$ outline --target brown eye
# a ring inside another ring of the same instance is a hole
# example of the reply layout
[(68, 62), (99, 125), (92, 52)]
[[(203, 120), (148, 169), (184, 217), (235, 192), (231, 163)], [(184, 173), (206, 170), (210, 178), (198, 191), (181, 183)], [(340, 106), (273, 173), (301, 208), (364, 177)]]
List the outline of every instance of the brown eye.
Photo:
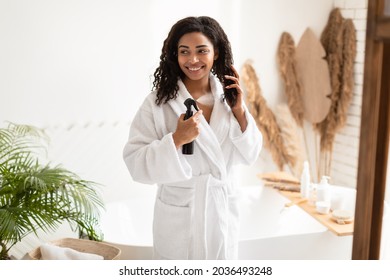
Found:
[(179, 54), (184, 55), (188, 54), (189, 53), (188, 50), (181, 50), (180, 49)]
[(199, 49), (199, 53), (204, 54), (206, 54), (210, 52), (208, 49), (201, 49), (200, 51)]

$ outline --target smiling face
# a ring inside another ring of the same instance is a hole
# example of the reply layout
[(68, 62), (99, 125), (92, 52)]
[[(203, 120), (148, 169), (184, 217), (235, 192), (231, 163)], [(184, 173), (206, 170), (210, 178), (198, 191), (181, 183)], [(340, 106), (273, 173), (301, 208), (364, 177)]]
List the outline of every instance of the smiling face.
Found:
[(185, 34), (181, 37), (178, 43), (178, 63), (181, 69), (185, 75), (185, 79), (188, 79), (192, 81), (197, 81), (208, 80), (209, 74), (213, 66), (214, 61), (217, 57), (217, 52), (215, 52), (213, 45), (209, 39), (206, 36), (199, 32), (193, 32)]

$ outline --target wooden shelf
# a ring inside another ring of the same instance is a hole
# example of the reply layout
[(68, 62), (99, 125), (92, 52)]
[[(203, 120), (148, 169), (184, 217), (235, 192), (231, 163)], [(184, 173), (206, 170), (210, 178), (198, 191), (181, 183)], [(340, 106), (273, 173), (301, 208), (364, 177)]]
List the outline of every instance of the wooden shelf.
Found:
[(316, 212), (315, 206), (309, 205), (307, 201), (301, 202), (300, 192), (282, 191), (278, 191), (287, 198), (294, 204), (301, 208), (317, 220), (335, 234), (339, 236), (344, 236), (353, 235), (354, 223), (350, 223), (342, 225), (334, 221), (331, 217), (331, 213), (327, 214), (320, 214)]

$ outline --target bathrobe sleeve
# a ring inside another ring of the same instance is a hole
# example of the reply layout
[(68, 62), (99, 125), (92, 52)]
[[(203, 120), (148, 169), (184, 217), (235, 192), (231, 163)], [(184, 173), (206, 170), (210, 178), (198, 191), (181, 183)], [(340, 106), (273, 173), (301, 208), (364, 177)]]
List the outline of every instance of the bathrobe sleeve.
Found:
[(239, 155), (240, 161), (239, 163), (243, 163), (249, 165), (253, 164), (258, 158), (262, 147), (263, 142), (263, 138), (261, 133), (257, 127), (256, 123), (252, 116), (249, 112), (247, 108), (245, 108), (245, 114), (248, 124), (246, 129), (243, 133), (239, 124), (236, 118), (231, 113), (230, 121), (230, 125), (229, 136)]
[(164, 120), (159, 118), (163, 117), (163, 114), (156, 116), (156, 110), (163, 110), (160, 108), (153, 108), (152, 101), (147, 99), (141, 107), (135, 116), (130, 129), (129, 138), (123, 150), (123, 157), (126, 164), (133, 179), (139, 182), (149, 184), (161, 184), (187, 180), (191, 177), (192, 171), (191, 167), (184, 158), (182, 154), (178, 152), (173, 140), (172, 133), (168, 133), (159, 137), (156, 126), (156, 118), (158, 121), (157, 125), (164, 125)]

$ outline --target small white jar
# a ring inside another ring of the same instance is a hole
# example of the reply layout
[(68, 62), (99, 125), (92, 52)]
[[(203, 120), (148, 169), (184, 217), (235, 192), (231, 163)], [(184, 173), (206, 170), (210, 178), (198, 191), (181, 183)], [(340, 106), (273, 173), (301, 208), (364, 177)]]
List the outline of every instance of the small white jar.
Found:
[(324, 201), (317, 201), (316, 204), (316, 211), (321, 214), (328, 214), (330, 210), (330, 202)]

